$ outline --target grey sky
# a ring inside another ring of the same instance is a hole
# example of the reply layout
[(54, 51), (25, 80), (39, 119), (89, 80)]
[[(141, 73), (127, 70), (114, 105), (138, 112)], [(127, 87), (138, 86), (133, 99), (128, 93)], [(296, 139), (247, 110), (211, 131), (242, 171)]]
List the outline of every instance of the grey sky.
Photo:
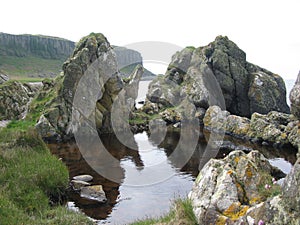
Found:
[(49, 1), (31, 0), (21, 1), (12, 0), (1, 2), (0, 31), (8, 33), (19, 34), (27, 33), (34, 34), (40, 34), (63, 37), (75, 41), (92, 32), (101, 32), (107, 37), (111, 44), (123, 46), (134, 42), (147, 41), (160, 41), (167, 42), (181, 46), (200, 46), (205, 45), (214, 40), (217, 35), (226, 35), (247, 53), (247, 60), (263, 67), (286, 78), (295, 78), (300, 70), (300, 40), (299, 17), (300, 1), (296, 0), (209, 0), (188, 0), (184, 1), (174, 0), (153, 0), (149, 1), (133, 0), (123, 1), (111, 0), (71, 1), (53, 0)]

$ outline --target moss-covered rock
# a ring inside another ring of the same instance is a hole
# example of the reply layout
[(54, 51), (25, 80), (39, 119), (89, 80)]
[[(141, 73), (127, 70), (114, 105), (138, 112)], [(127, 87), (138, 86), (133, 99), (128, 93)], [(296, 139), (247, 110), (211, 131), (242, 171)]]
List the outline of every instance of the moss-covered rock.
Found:
[(158, 77), (150, 84), (147, 99), (153, 103), (159, 103), (167, 107), (181, 102), (184, 98), (188, 98), (197, 108), (200, 107), (206, 109), (210, 106), (214, 105), (218, 105), (235, 115), (249, 117), (255, 112), (265, 114), (274, 110), (286, 113), (290, 112), (286, 100), (286, 92), (284, 83), (281, 77), (246, 61), (246, 54), (233, 42), (226, 37), (222, 36), (218, 36), (215, 41), (206, 46), (197, 48), (186, 48), (181, 51), (176, 53), (172, 58), (164, 78)]
[(15, 120), (23, 118), (25, 116), (28, 109), (28, 106), (31, 100), (39, 89), (28, 84), (23, 84), (19, 82), (15, 81), (10, 81), (8, 82), (3, 83), (5, 84), (0, 85), (0, 120)]

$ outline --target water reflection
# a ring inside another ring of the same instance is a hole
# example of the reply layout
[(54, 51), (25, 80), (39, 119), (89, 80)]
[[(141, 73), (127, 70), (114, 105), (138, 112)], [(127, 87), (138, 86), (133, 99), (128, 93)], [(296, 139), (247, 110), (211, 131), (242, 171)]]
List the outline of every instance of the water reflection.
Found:
[[(239, 142), (235, 139), (226, 136), (223, 143), (217, 143), (209, 148), (207, 144), (210, 134), (206, 132), (199, 131), (192, 126), (184, 128), (180, 134), (180, 129), (170, 127), (166, 130), (154, 129), (149, 133), (136, 134), (132, 143), (137, 147), (132, 149), (121, 144), (114, 135), (105, 135), (101, 136), (101, 141), (111, 155), (116, 159), (117, 163), (109, 166), (118, 176), (121, 182), (113, 182), (100, 175), (91, 168), (81, 154), (76, 143), (50, 144), (49, 146), (52, 152), (60, 157), (65, 162), (69, 169), (70, 177), (82, 174), (91, 174), (94, 178), (92, 184), (102, 184), (108, 200), (106, 204), (97, 204), (80, 198), (78, 194), (74, 193), (70, 193), (69, 200), (75, 202), (75, 206), (79, 207), (84, 213), (93, 218), (99, 220), (99, 223), (126, 224), (148, 216), (155, 217), (160, 216), (168, 211), (172, 200), (179, 196), (185, 196), (191, 189), (194, 180), (203, 164), (211, 157), (218, 158), (222, 158), (232, 150), (238, 148), (242, 150), (249, 151), (252, 149), (259, 149), (275, 165), (282, 167), (281, 169), (288, 171), (296, 159), (294, 150), (288, 149), (277, 150), (272, 148), (259, 146), (243, 141)], [(95, 165), (100, 166), (110, 163), (101, 153), (94, 151), (90, 151), (89, 160), (94, 161)], [(151, 185), (143, 186), (132, 186), (133, 183), (146, 181), (151, 184), (153, 177), (161, 182), (155, 182)], [(214, 147), (215, 151), (206, 151)], [(97, 146), (90, 146), (90, 148), (97, 148)], [(188, 151), (193, 148), (194, 151)], [(185, 160), (187, 162), (182, 165)]]

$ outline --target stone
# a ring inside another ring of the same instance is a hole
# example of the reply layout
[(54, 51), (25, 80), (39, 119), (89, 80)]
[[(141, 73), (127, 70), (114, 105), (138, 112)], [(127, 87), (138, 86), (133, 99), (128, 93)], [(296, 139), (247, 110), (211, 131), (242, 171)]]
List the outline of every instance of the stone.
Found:
[(79, 176), (74, 176), (73, 179), (74, 180), (88, 182), (93, 180), (93, 177), (90, 175), (77, 175)]
[(91, 185), (93, 186), (82, 187), (80, 193), (80, 197), (83, 198), (90, 200), (96, 201), (101, 203), (105, 203), (107, 200), (105, 193), (103, 190), (102, 185)]
[(219, 36), (207, 46), (196, 48), (188, 47), (179, 52), (175, 53), (164, 77), (162, 76), (156, 78), (150, 83), (146, 101), (154, 103), (161, 104), (162, 108), (178, 106), (186, 97), (194, 104), (196, 108), (204, 108), (205, 110), (210, 106), (217, 105), (235, 115), (249, 118), (255, 112), (262, 114), (266, 114), (272, 111), (276, 111), (289, 113), (289, 108), (286, 102), (286, 91), (283, 79), (279, 76), (265, 69), (259, 67), (246, 61), (246, 53), (241, 50), (237, 45), (226, 37)]
[(291, 103), (291, 113), (297, 117), (299, 120), (300, 118), (300, 70), (296, 81), (291, 91), (289, 96)]
[(90, 186), (90, 183), (84, 181), (78, 180), (72, 180), (71, 183), (72, 188), (76, 191), (81, 190), (81, 188), (86, 186)]
[[(233, 151), (222, 160), (212, 159), (203, 167), (198, 176), (191, 191), (188, 196), (192, 203), (194, 213), (197, 219), (199, 224), (240, 224), (241, 220), (246, 221), (247, 216), (252, 216), (251, 212), (266, 202), (268, 198), (261, 189), (264, 185), (272, 182), (272, 175), (277, 173), (278, 169), (270, 165), (267, 159), (260, 153), (254, 150), (247, 154), (241, 151)], [(273, 188), (281, 189), (277, 184), (273, 184)], [(256, 216), (251, 218), (260, 218)]]
[[(98, 34), (93, 33), (81, 39), (77, 44), (72, 54), (63, 65), (63, 73), (55, 80), (54, 84), (50, 83), (46, 85), (53, 86), (41, 96), (45, 99), (50, 99), (46, 109), (42, 112), (42, 116), (40, 121), (44, 122), (42, 128), (38, 130), (41, 135), (44, 139), (52, 139), (48, 136), (52, 133), (54, 138), (58, 137), (62, 140), (67, 140), (74, 137), (74, 133), (78, 131), (84, 125), (92, 123), (99, 133), (109, 133), (113, 132), (112, 123), (120, 130), (128, 128), (124, 123), (134, 106), (137, 95), (137, 87), (143, 73), (143, 68), (140, 64), (135, 68), (130, 76), (125, 82), (121, 79), (117, 63), (116, 55), (106, 38), (103, 34)], [(112, 118), (112, 109), (117, 109), (121, 114)], [(84, 135), (91, 135), (93, 129), (88, 128), (83, 131)], [(118, 108), (112, 106), (118, 104)]]
[(1, 71), (0, 72), (0, 84), (2, 84), (8, 81), (9, 79), (9, 77)]
[(0, 120), (16, 120), (24, 118), (26, 116), (29, 106), (30, 103), (32, 99), (35, 95), (38, 89), (34, 88), (34, 90), (30, 85), (21, 83), (16, 81), (11, 81), (13, 82), (7, 82), (1, 85), (0, 88)]

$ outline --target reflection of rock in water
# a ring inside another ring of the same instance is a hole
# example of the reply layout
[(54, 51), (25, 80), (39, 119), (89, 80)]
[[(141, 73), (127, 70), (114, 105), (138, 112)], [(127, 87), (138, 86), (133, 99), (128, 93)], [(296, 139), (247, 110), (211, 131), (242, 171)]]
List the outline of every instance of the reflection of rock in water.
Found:
[[(100, 184), (102, 185), (108, 201), (104, 204), (100, 204), (81, 198), (78, 193), (72, 192), (69, 197), (70, 201), (74, 201), (77, 207), (81, 209), (90, 217), (96, 219), (106, 219), (111, 212), (113, 208), (118, 201), (119, 191), (120, 184), (109, 180), (104, 177), (91, 168), (91, 167), (82, 156), (78, 146), (74, 143), (53, 144), (49, 144), (49, 147), (52, 153), (62, 158), (62, 159), (69, 169), (70, 178), (80, 174), (91, 174), (94, 178), (91, 184), (95, 185)], [(126, 158), (131, 159), (137, 168), (143, 168), (143, 163), (138, 153), (138, 151), (130, 149), (121, 144), (114, 135), (102, 135), (101, 139), (109, 154), (111, 154), (119, 163), (117, 164), (109, 165), (110, 171), (116, 174), (120, 177), (120, 182), (125, 178), (124, 172), (120, 165), (120, 160)], [(98, 147), (90, 145), (90, 150), (86, 155), (90, 157), (89, 162), (93, 162), (95, 167), (109, 164), (110, 162), (105, 160), (105, 154), (101, 154)]]

